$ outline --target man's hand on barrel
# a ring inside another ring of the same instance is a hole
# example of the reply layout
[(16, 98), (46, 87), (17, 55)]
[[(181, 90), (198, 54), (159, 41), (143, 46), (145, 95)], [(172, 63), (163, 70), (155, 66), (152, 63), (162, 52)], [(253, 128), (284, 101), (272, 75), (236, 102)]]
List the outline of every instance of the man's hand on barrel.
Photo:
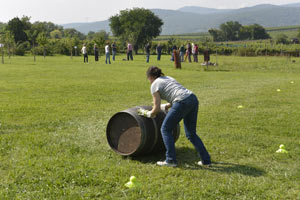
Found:
[(138, 115), (145, 116), (143, 117), (151, 118), (151, 111), (143, 109), (144, 108), (139, 108), (137, 111)]

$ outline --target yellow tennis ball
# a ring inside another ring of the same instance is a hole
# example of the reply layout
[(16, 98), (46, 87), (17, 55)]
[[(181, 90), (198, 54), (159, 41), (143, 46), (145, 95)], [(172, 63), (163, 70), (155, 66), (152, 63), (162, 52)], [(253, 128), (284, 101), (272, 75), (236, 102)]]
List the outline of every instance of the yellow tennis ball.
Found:
[(130, 179), (131, 182), (135, 182), (136, 181), (136, 177), (135, 176), (131, 176)]

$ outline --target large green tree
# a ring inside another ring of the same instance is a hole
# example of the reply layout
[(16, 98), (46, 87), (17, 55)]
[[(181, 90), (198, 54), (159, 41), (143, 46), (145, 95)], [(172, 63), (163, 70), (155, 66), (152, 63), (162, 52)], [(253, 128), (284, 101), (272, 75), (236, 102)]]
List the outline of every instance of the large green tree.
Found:
[(220, 30), (216, 29), (210, 29), (209, 32), (211, 36), (212, 36), (214, 41), (216, 42), (225, 41), (225, 37), (224, 33)]
[(224, 23), (220, 25), (220, 30), (224, 33), (225, 37), (225, 40), (230, 41), (235, 41), (239, 39), (239, 36), (240, 30), (242, 26), (239, 22), (235, 21), (230, 21), (225, 23)]
[(252, 27), (250, 26), (244, 26), (240, 28), (239, 35), (239, 40), (252, 40), (253, 37), (252, 34), (253, 36), (252, 32), (253, 34)]
[(214, 41), (228, 41), (247, 40), (254, 40), (265, 39), (269, 39), (270, 37), (266, 31), (265, 28), (258, 24), (255, 24), (247, 26), (243, 26), (237, 22), (229, 21), (231, 22), (227, 22), (220, 25), (220, 29), (210, 29), (209, 32), (212, 37), (213, 37)]
[(27, 26), (22, 20), (17, 17), (15, 17), (8, 22), (7, 27), (6, 27), (8, 31), (10, 31), (13, 35), (16, 43), (20, 42), (24, 42), (28, 39), (26, 34), (25, 32), (27, 29), (28, 31)]
[(265, 39), (269, 39), (270, 37), (268, 33), (266, 31), (264, 27), (258, 24), (252, 24), (254, 25), (250, 25), (252, 33), (252, 39), (254, 40)]
[(110, 17), (109, 22), (110, 20), (110, 27), (114, 36), (120, 37), (124, 41), (128, 41), (132, 43), (135, 51), (137, 54), (139, 48), (143, 47), (146, 43), (150, 41), (161, 33), (163, 23), (161, 19), (155, 15), (152, 11), (142, 8), (136, 8), (129, 10), (130, 9), (120, 11), (120, 13), (114, 16)]

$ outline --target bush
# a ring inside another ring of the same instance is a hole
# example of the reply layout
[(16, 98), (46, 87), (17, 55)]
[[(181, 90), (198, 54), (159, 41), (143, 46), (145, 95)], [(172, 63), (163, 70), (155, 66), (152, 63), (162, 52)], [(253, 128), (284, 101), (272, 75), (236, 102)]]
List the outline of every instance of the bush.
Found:
[(26, 51), (29, 50), (30, 50), (30, 43), (28, 42), (25, 42), (17, 44), (15, 51), (15, 54), (20, 56), (24, 56)]

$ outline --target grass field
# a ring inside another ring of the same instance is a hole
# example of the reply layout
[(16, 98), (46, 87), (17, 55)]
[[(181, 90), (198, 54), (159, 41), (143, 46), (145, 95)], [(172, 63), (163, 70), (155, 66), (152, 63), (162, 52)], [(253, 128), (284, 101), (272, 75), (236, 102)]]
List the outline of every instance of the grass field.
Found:
[[(223, 199), (300, 199), (300, 120), (300, 59), (295, 57), (295, 63), (289, 62), (283, 57), (218, 57), (219, 66), (205, 71), (199, 64), (183, 63), (183, 70), (175, 70), (169, 56), (163, 56), (162, 62), (151, 60), (147, 65), (143, 56), (134, 56), (135, 62), (120, 61), (126, 56), (119, 55), (116, 62), (111, 65), (105, 65), (102, 56), (100, 63), (83, 64), (82, 59), (59, 56), (46, 58), (38, 57), (35, 64), (32, 57), (15, 57), (5, 60), (6, 64), (0, 66), (0, 199)], [(156, 65), (162, 68), (165, 74), (172, 76), (196, 94), (200, 100), (198, 124), (197, 130), (207, 147), (212, 157), (213, 167), (206, 169), (199, 167), (195, 164), (199, 159), (191, 144), (185, 137), (182, 125), (180, 139), (176, 144), (179, 167), (175, 168), (156, 167), (155, 162), (164, 158), (164, 154), (133, 159), (120, 157), (110, 149), (106, 140), (105, 131), (108, 120), (115, 113), (134, 106), (151, 104), (150, 86), (145, 77), (145, 71), (149, 65)], [(124, 185), (131, 175), (135, 175), (142, 186), (133, 190), (126, 189)], [(280, 144), (284, 144), (289, 153), (284, 155), (275, 153)], [(244, 109), (238, 109), (238, 105), (243, 105)]]

